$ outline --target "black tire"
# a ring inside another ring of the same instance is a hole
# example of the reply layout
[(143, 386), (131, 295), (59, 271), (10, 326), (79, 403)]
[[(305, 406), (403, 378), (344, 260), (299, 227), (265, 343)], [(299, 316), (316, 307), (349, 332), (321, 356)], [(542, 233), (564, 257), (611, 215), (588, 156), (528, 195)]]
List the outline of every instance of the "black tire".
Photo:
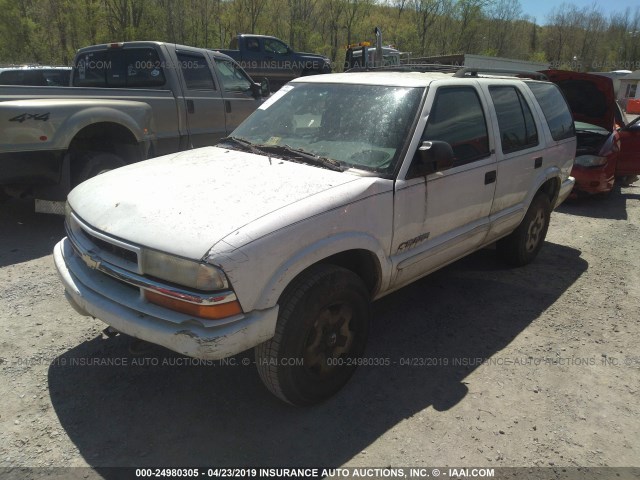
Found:
[(72, 175), (72, 183), (74, 187), (88, 179), (106, 172), (126, 165), (126, 163), (122, 158), (115, 154), (106, 152), (84, 152), (79, 158), (74, 161), (74, 171)]
[(343, 387), (352, 375), (365, 348), (369, 327), (370, 296), (361, 278), (349, 270), (333, 265), (316, 265), (299, 275), (287, 288), (281, 297), (279, 314), (274, 337), (255, 348), (257, 369), (264, 384), (274, 395), (286, 402), (298, 406), (312, 405), (327, 399)]
[(509, 265), (516, 266), (523, 266), (533, 261), (544, 243), (550, 220), (551, 208), (549, 198), (544, 194), (538, 194), (533, 200), (528, 209), (520, 225), (511, 234), (497, 242), (497, 251), (500, 258)]
[(620, 185), (624, 187), (628, 187), (638, 180), (638, 176), (636, 175), (625, 175), (627, 176), (618, 177), (617, 180), (619, 181)]

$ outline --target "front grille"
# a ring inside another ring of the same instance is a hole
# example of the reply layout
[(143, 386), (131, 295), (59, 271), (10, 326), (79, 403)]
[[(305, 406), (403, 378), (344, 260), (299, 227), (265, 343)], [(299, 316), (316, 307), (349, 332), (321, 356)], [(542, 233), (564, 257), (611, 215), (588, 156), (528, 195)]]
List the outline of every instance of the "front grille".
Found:
[(110, 243), (96, 237), (85, 231), (81, 232), (93, 243), (102, 250), (105, 251), (126, 261), (136, 264), (138, 263), (138, 257), (136, 253), (132, 251), (126, 249)]

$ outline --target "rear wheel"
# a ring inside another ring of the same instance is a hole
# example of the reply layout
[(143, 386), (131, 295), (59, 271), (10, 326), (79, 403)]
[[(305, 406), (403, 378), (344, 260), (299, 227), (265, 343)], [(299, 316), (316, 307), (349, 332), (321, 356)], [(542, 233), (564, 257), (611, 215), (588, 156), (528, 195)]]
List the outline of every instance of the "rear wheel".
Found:
[(548, 229), (551, 211), (551, 207), (548, 197), (543, 194), (538, 194), (533, 200), (520, 225), (511, 234), (497, 242), (497, 251), (500, 258), (507, 263), (513, 266), (522, 266), (527, 264), (534, 260), (543, 244)]
[(263, 382), (273, 394), (288, 403), (301, 406), (320, 402), (336, 393), (351, 377), (365, 348), (369, 327), (369, 294), (360, 277), (348, 270), (332, 265), (317, 265), (309, 269), (296, 278), (283, 294), (280, 303), (280, 311), (275, 334), (272, 339), (256, 347), (255, 352), (258, 371)]
[(76, 160), (72, 179), (73, 187), (88, 179), (106, 172), (120, 167), (126, 165), (126, 162), (119, 156), (115, 154), (106, 152), (85, 152)]

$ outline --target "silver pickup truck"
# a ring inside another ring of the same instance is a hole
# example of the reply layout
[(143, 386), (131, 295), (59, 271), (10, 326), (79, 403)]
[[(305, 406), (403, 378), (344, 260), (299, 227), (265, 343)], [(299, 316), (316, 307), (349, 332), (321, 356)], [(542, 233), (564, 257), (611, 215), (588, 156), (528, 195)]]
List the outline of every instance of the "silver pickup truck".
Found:
[(224, 137), (261, 104), (263, 97), (269, 94), (268, 84), (257, 85), (236, 62), (226, 55), (209, 50), (158, 42), (126, 42), (92, 46), (79, 50), (75, 58), (70, 87), (0, 86), (0, 192), (13, 196), (35, 196), (37, 210), (48, 212), (55, 204), (50, 201), (64, 200), (71, 188), (98, 173), (155, 156), (214, 144)]

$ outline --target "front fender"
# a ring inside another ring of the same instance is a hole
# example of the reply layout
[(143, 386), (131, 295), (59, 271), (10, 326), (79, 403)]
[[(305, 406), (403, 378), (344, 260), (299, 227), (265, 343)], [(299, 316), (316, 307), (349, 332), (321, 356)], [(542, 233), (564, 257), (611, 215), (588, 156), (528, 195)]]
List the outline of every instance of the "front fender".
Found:
[(391, 264), (381, 244), (373, 237), (361, 232), (350, 232), (324, 238), (296, 252), (283, 264), (278, 268), (265, 285), (256, 303), (255, 308), (260, 309), (268, 308), (267, 305), (274, 306), (285, 289), (295, 277), (311, 266), (327, 258), (348, 250), (365, 250), (373, 254), (379, 266), (380, 278), (378, 290), (386, 289), (390, 278)]

